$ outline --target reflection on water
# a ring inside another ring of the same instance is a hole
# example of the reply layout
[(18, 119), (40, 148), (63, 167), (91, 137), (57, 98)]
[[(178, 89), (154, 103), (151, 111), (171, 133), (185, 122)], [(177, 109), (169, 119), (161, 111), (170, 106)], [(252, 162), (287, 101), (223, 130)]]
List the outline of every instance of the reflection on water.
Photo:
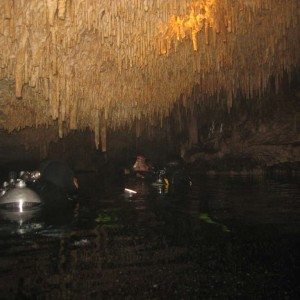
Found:
[[(82, 188), (77, 199), (66, 199), (52, 195), (40, 209), (31, 213), (20, 215), (5, 211), (0, 211), (0, 285), (1, 299), (298, 299), (300, 294), (297, 276), (299, 271), (300, 211), (300, 193), (299, 178), (234, 177), (224, 176), (208, 177), (193, 175), (193, 186), (187, 190), (165, 190), (141, 181), (133, 181), (107, 185), (95, 174), (79, 174), (79, 181)], [(127, 194), (123, 188), (133, 189), (136, 193)]]

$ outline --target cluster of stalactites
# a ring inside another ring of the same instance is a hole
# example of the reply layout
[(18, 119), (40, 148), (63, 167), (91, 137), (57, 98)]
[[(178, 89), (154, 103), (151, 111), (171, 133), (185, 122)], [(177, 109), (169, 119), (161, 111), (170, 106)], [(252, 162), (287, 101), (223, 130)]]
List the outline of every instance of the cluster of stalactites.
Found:
[(10, 106), (5, 112), (9, 117), (9, 129), (51, 124), (56, 119), (61, 137), (71, 129), (89, 128), (95, 131), (96, 146), (102, 141), (102, 150), (106, 150), (106, 128), (117, 128), (143, 120), (151, 123), (160, 122), (169, 115), (175, 103), (185, 98), (184, 106), (189, 107), (188, 100), (194, 85), (198, 85), (203, 95), (218, 95), (221, 91), (227, 94), (227, 104), (229, 109), (238, 90), (248, 98), (264, 93), (271, 75), (279, 80), (283, 72), (288, 72), (298, 63), (300, 40), (298, 29), (300, 4), (298, 0), (238, 0), (234, 1), (220, 0), (102, 0), (22, 0), (18, 1), (2, 0), (0, 4), (0, 78), (15, 81), (14, 96), (5, 100)]

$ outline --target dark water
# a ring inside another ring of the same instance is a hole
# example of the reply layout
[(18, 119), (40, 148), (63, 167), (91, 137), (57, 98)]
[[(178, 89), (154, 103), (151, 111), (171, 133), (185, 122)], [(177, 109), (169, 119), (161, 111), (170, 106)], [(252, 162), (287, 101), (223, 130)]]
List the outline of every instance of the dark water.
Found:
[[(300, 179), (292, 177), (269, 178), (265, 177), (231, 177), (227, 176), (205, 177), (193, 174), (193, 186), (188, 190), (178, 190), (165, 192), (142, 182), (128, 182), (124, 184), (109, 183), (108, 179), (92, 174), (79, 174), (80, 192), (78, 198), (71, 202), (53, 197), (53, 204), (25, 217), (1, 211), (0, 220), (0, 299), (7, 299), (284, 299), (300, 299), (300, 290), (298, 278), (300, 254)], [(131, 197), (124, 193), (124, 187), (134, 189), (138, 193)]]

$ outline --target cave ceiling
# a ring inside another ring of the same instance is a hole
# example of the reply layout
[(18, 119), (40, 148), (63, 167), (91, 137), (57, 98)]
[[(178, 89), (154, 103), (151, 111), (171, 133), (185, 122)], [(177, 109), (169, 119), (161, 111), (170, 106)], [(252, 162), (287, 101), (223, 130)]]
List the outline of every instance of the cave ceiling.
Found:
[[(277, 87), (284, 73), (290, 74), (299, 65), (300, 29), (300, 1), (293, 0), (146, 0), (0, 0), (0, 128), (10, 132), (28, 127), (51, 126), (56, 123), (58, 133), (61, 138), (72, 130), (89, 129), (95, 132), (95, 142), (97, 146), (101, 143), (105, 151), (106, 130), (134, 126), (142, 122), (149, 125), (158, 124), (171, 113), (177, 103), (192, 110), (196, 102), (208, 96), (226, 95), (226, 104), (229, 109), (239, 91), (245, 98), (258, 97), (265, 92), (272, 77)], [(200, 96), (196, 98), (190, 97), (196, 85)]]

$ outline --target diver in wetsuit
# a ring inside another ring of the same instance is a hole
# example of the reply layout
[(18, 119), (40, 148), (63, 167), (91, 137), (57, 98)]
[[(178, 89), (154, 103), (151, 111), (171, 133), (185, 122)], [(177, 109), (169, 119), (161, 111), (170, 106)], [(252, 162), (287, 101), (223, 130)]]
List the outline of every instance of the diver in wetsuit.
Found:
[(189, 186), (191, 185), (191, 179), (188, 172), (185, 167), (182, 160), (180, 159), (175, 159), (170, 161), (166, 164), (165, 171), (165, 176), (168, 180), (170, 185), (174, 185)]
[[(38, 216), (47, 224), (63, 224), (69, 220), (73, 220), (74, 215), (74, 211), (78, 206), (78, 199), (77, 195), (78, 183), (73, 171), (67, 163), (62, 161), (44, 161), (39, 165), (38, 170), (32, 171), (21, 171), (18, 178), (14, 171), (9, 173), (9, 182), (4, 182), (3, 186), (0, 190), (0, 214), (10, 220), (28, 220), (34, 216), (38, 211)], [(7, 209), (13, 209), (12, 212)]]
[(75, 192), (78, 188), (78, 184), (77, 179), (73, 171), (67, 163), (63, 161), (55, 160), (45, 160), (39, 164), (38, 169), (41, 175), (39, 181), (43, 183), (52, 185), (57, 188), (61, 190), (62, 192), (71, 193)]
[(149, 159), (146, 159), (144, 156), (138, 155), (135, 162), (131, 168), (125, 168), (124, 170), (124, 174), (132, 178), (136, 178), (148, 180), (155, 180), (155, 175), (154, 168), (151, 163)]

